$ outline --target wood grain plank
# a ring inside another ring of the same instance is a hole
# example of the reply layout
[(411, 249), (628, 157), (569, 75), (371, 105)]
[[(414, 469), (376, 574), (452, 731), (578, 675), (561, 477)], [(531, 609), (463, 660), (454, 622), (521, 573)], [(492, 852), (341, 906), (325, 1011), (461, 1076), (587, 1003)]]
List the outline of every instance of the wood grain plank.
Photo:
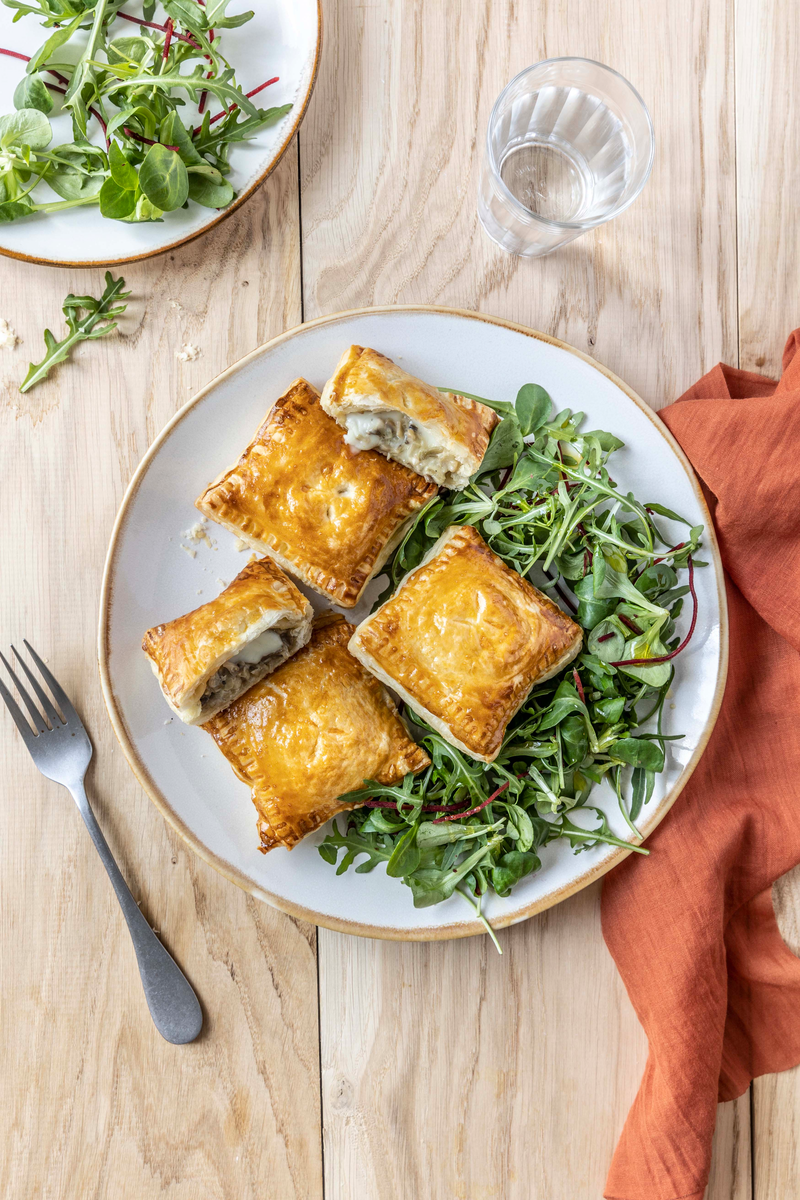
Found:
[[(442, 303), (495, 313), (565, 339), (617, 371), (655, 407), (670, 401), (721, 357), (732, 362), (737, 352), (733, 132), (732, 34), (728, 0), (681, 1), (655, 9), (630, 0), (604, 0), (588, 8), (576, 0), (537, 0), (533, 3), (388, 0), (381, 5), (334, 5), (327, 17), (325, 58), (304, 130), (301, 155), (306, 317), (371, 303)], [(485, 129), (492, 103), (506, 82), (525, 65), (560, 53), (595, 57), (620, 70), (640, 89), (652, 112), (657, 138), (656, 164), (644, 193), (623, 216), (547, 258), (529, 261), (508, 256), (490, 241), (477, 222), (476, 195)]]
[(757, 0), (736, 0), (737, 182), (739, 258), (740, 366), (776, 377), (780, 374), (781, 354), (786, 337), (800, 322), (800, 287), (796, 267), (800, 244), (796, 197), (800, 186), (800, 116), (794, 99), (800, 78), (800, 12), (797, 5), (780, 3), (764, 4)]
[(705, 1200), (752, 1200), (750, 1091), (735, 1101), (719, 1105), (713, 1144), (711, 1170)]
[[(499, 935), (504, 954), (499, 961), (485, 939), (418, 946), (357, 941), (320, 931), (321, 1024), (326, 1197), (395, 1200), (418, 1194), (438, 1200), (516, 1199), (538, 1196), (599, 1198), (610, 1158), (644, 1066), (647, 1045), (619, 979), (602, 947), (596, 886), (550, 912)], [(719, 1107), (707, 1200), (751, 1200), (749, 1095)], [(575, 979), (575, 951), (588, 955), (578, 974), (596, 980), (590, 1004), (579, 987), (565, 987), (564, 978)], [(601, 1037), (603, 1053), (590, 1044)], [(603, 1016), (592, 1016), (598, 1002)]]
[(326, 1196), (396, 1200), (423, 1195), (433, 1200), (523, 1199), (532, 1196), (599, 1197), (613, 1148), (644, 1067), (647, 1046), (601, 938), (599, 923), (599, 886), (594, 886), (555, 909), (498, 935), (505, 954), (500, 958), (487, 938), (420, 945), (358, 941), (320, 931), (321, 1026)]
[[(206, 1024), (200, 1041), (184, 1048), (163, 1043), (149, 1019), (127, 930), (93, 847), (67, 794), (38, 776), (5, 713), (0, 718), (4, 771), (0, 826), (0, 1044), (4, 1080), (0, 1108), (0, 1195), (81, 1200), (255, 1200), (270, 1196), (316, 1200), (322, 1195), (315, 932), (249, 898), (194, 856), (160, 816), (133, 778), (111, 732), (100, 694), (94, 648), (100, 583), (107, 541), (123, 489), (149, 443), (171, 415), (197, 388), (254, 346), (300, 320), (297, 158), (291, 151), (267, 184), (237, 213), (210, 234), (171, 254), (122, 270), (134, 294), (118, 336), (82, 347), (72, 363), (24, 397), (16, 390), (29, 358), (39, 358), (44, 325), (59, 328), (64, 294), (102, 290), (102, 273), (47, 269), (0, 259), (0, 313), (23, 339), (17, 349), (0, 351), (0, 462), (7, 485), (0, 489), (2, 624), (4, 638), (27, 636), (43, 653), (81, 711), (95, 743), (95, 762), (88, 783), (100, 822), (135, 895), (194, 984), (204, 1005)], [(175, 351), (189, 341), (201, 350), (196, 361), (179, 362)]]
[[(786, 337), (800, 322), (800, 283), (795, 266), (800, 245), (796, 198), (800, 181), (800, 118), (793, 100), (800, 82), (800, 13), (794, 4), (762, 4), (755, 0), (736, 0), (735, 42), (736, 46), (737, 203), (738, 207), (740, 366), (778, 378), (781, 368), (781, 354)], [(800, 1194), (800, 1068), (758, 1079), (753, 1083), (755, 1200)], [(784, 938), (795, 953), (800, 953), (800, 867), (779, 880), (774, 890), (776, 913)]]
[[(326, 53), (301, 145), (305, 317), (373, 303), (441, 303), (496, 313), (566, 339), (616, 371), (656, 407), (671, 400), (719, 359), (734, 360), (737, 353), (731, 5), (725, 0), (652, 6), (624, 0), (532, 2), (388, 0), (383, 4), (333, 5), (326, 12)], [(644, 1066), (644, 1040), (599, 933), (599, 890), (594, 888), (502, 936), (503, 959), (482, 939), (443, 945), (400, 945), (352, 940), (319, 931), (326, 1197), (331, 1200), (502, 1196), (506, 1200), (537, 1195), (597, 1200), (619, 1130)], [(528, 63), (561, 54), (585, 55), (611, 64), (633, 81), (652, 108), (658, 143), (656, 166), (645, 193), (623, 217), (544, 260), (510, 259), (490, 242), (477, 223), (475, 200), (484, 132), (491, 105), (504, 84)], [(722, 1113), (711, 1200), (743, 1200), (749, 1193), (745, 1107)]]
[[(800, 1067), (779, 1074), (760, 1077), (753, 1082), (753, 1132), (755, 1179), (756, 1183), (754, 1200), (770, 1200), (774, 1197), (793, 1196), (800, 1192)], [(773, 896), (778, 923), (785, 941), (795, 954), (800, 954), (800, 866), (779, 880), (774, 887)]]

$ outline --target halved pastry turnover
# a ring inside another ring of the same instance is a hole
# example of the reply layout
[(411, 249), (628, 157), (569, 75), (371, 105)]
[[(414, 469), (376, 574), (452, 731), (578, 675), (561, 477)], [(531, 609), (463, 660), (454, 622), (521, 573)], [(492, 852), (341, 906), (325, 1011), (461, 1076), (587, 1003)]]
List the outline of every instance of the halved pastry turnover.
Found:
[(282, 844), (290, 849), (301, 839), (340, 812), (355, 806), (339, 802), (340, 795), (361, 787), (366, 778), (390, 784), (429, 765), (428, 754), (409, 737), (394, 704), (382, 685), (348, 652), (347, 644), (355, 628), (338, 614), (328, 612), (315, 619), (311, 640), (298, 654), (205, 725), (239, 778), (251, 786), (263, 852)]
[(346, 430), (345, 441), (358, 450), (374, 449), (444, 487), (461, 490), (480, 466), (492, 431), (500, 419), (491, 408), (461, 394), (440, 391), (409, 374), (385, 356), (370, 348), (351, 346), (342, 356), (334, 374), (324, 388), (321, 399), (322, 407)]
[(419, 565), (405, 576), (395, 594), (358, 627), (348, 646), (353, 654), (455, 747), (482, 761), (491, 762), (498, 755), (507, 724), (527, 697), (533, 685), (556, 674), (580, 652), (582, 630), (551, 601), (506, 564), (489, 548), (473, 527), (450, 526)]
[(251, 562), (217, 598), (181, 617), (147, 630), (141, 644), (170, 707), (187, 724), (203, 724), (287, 659), (310, 639), (313, 613), (310, 603), (271, 558)]
[(266, 553), (312, 588), (344, 607), (354, 607), (365, 586), (400, 542), (410, 519), (436, 492), (436, 488), (410, 470), (375, 453), (357, 454), (345, 444), (343, 432), (321, 407), (317, 390), (300, 378), (275, 403), (237, 463), (217, 478), (196, 502), (198, 510), (235, 533), (259, 553)]

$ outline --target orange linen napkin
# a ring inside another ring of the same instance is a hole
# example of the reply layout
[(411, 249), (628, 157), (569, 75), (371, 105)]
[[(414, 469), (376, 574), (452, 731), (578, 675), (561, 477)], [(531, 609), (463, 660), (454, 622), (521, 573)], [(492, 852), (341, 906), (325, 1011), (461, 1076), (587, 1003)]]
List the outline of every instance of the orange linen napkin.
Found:
[(771, 897), (772, 882), (800, 862), (800, 342), (799, 329), (786, 342), (781, 382), (718, 365), (661, 415), (689, 457), (704, 486), (717, 530), (726, 576), (730, 629), (730, 666), (722, 708), (703, 758), (671, 813), (649, 839), (650, 857), (632, 855), (606, 878), (602, 904), (603, 933), (650, 1043), (645, 1075), (612, 1161), (604, 1196), (613, 1200), (702, 1200), (707, 1181), (717, 1102), (741, 1096), (755, 1076), (783, 1070), (800, 1062), (800, 961), (787, 948), (777, 928)]

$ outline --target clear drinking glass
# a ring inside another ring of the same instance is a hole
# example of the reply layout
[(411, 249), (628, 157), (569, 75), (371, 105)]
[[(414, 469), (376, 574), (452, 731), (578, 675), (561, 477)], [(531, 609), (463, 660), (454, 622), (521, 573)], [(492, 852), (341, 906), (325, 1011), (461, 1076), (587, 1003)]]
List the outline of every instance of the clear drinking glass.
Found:
[(650, 173), (654, 156), (654, 134), (650, 115), (639, 93), (616, 71), (598, 62), (575, 57), (548, 59), (521, 72), (506, 87), (496, 101), (489, 121), (478, 203), (479, 217), (489, 236), (512, 255), (543, 256), (623, 212), (640, 193)]

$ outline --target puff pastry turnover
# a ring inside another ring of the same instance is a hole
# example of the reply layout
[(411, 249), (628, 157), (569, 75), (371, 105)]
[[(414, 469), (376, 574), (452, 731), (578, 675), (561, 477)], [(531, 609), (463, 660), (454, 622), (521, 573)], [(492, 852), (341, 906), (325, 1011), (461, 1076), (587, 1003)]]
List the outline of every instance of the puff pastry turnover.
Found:
[(357, 450), (375, 449), (440, 485), (452, 489), (462, 489), (480, 466), (492, 432), (500, 417), (489, 407), (459, 394), (439, 391), (404, 371), (388, 358), (372, 349), (352, 345), (342, 356), (334, 374), (323, 389), (321, 405), (346, 431), (345, 440)]
[(326, 613), (316, 619), (310, 643), (286, 663), (205, 725), (239, 777), (251, 786), (263, 851), (281, 844), (291, 849), (299, 840), (351, 805), (339, 803), (340, 795), (361, 787), (366, 777), (390, 784), (429, 765), (428, 755), (409, 737), (385, 688), (350, 655), (346, 646), (355, 628), (338, 614)]
[(184, 616), (146, 631), (142, 645), (170, 707), (188, 724), (203, 724), (287, 659), (310, 639), (313, 612), (306, 598), (270, 558), (251, 562), (217, 598)]
[(404, 578), (395, 594), (359, 626), (349, 645), (351, 652), (453, 745), (477, 759), (490, 763), (498, 754), (507, 725), (535, 683), (548, 679), (575, 657), (581, 647), (582, 630), (551, 601), (502, 561), (472, 527), (450, 526), (421, 563)]
[(317, 390), (299, 378), (270, 410), (254, 438), (237, 463), (213, 482), (195, 503), (202, 513), (233, 531), (257, 552), (267, 554), (311, 587), (343, 607), (355, 606), (364, 587), (400, 542), (411, 516), (434, 495), (437, 489), (410, 470), (375, 453), (358, 454), (345, 444), (343, 432), (321, 407)]

